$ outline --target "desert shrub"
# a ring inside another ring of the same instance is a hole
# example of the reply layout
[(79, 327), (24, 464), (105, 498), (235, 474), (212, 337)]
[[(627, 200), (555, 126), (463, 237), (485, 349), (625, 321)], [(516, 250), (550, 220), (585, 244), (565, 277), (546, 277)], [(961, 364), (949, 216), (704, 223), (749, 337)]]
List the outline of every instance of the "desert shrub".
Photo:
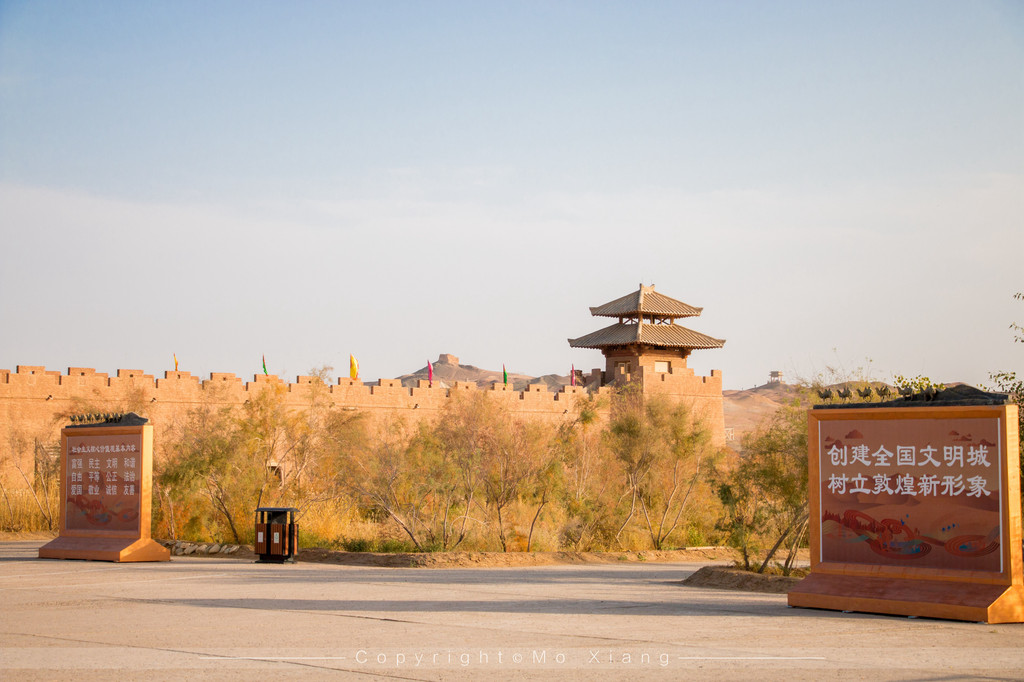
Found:
[(345, 538), (340, 543), (343, 550), (350, 552), (369, 552), (374, 551), (374, 541), (369, 538)]
[[(781, 549), (788, 550), (783, 569), (791, 570), (798, 549), (803, 543), (808, 523), (807, 487), (808, 477), (806, 408), (798, 401), (776, 411), (743, 439), (743, 455), (733, 469), (721, 475), (716, 488), (724, 509), (720, 527), (726, 534), (728, 542), (740, 551), (744, 567), (764, 572)], [(751, 566), (754, 561), (760, 561), (758, 566)]]
[(700, 486), (712, 463), (718, 454), (711, 442), (711, 431), (703, 421), (695, 417), (684, 403), (671, 403), (660, 397), (647, 397), (630, 385), (617, 393), (612, 405), (612, 417), (605, 434), (608, 449), (620, 464), (623, 475), (621, 499), (628, 500), (628, 506), (615, 538), (621, 542), (628, 529), (643, 531), (654, 549), (662, 549), (689, 520), (689, 514), (697, 504), (691, 504), (703, 492)]
[(374, 551), (384, 553), (407, 553), (421, 551), (425, 551), (424, 548), (418, 547), (414, 544), (406, 540), (391, 538), (384, 538), (377, 540), (374, 544)]
[[(163, 428), (155, 442), (153, 536), (194, 541), (253, 542), (253, 513), (258, 506), (297, 506), (301, 546), (346, 547), (353, 551), (501, 551), (647, 549), (707, 543), (719, 503), (710, 492), (707, 463), (716, 456), (707, 429), (683, 407), (625, 391), (617, 397), (610, 420), (603, 424), (597, 415), (608, 413), (597, 397), (582, 398), (572, 419), (558, 426), (524, 418), (485, 392), (467, 392), (448, 401), (437, 419), (410, 427), (399, 420), (369, 421), (357, 411), (338, 409), (326, 397), (326, 386), (314, 381), (309, 386), (309, 404), (286, 403), (282, 386), (270, 384), (244, 404), (228, 407), (215, 395)], [(0, 523), (5, 528), (38, 529), (57, 517), (58, 478), (35, 472), (36, 489), (20, 491), (0, 487)], [(136, 412), (146, 408), (141, 393)]]
[[(231, 538), (235, 542), (251, 541), (253, 533), (252, 515), (259, 506), (289, 506), (299, 508), (298, 521), (314, 506), (341, 498), (334, 476), (326, 475), (333, 467), (327, 456), (338, 443), (360, 443), (363, 433), (361, 420), (349, 414), (334, 414), (316, 404), (305, 410), (287, 410), (281, 385), (269, 386), (237, 408), (200, 405), (165, 431), (165, 445), (154, 463), (160, 527), (176, 538), (181, 523), (184, 539), (207, 539), (195, 533)], [(194, 522), (195, 515), (203, 515), (202, 523)]]

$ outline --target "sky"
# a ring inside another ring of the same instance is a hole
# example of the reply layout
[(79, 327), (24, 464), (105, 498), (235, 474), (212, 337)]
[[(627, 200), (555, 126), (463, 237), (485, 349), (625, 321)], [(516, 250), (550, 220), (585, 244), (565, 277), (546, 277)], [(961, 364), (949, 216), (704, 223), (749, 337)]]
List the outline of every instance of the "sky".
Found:
[(688, 364), (700, 374), (722, 369), (726, 388), (752, 388), (778, 369), (791, 381), (829, 372), (887, 380), (898, 374), (983, 385), (994, 370), (1024, 371), (1024, 345), (1015, 343), (1011, 323), (1024, 324), (1024, 275), (1024, 2), (1003, 2), (476, 2), (60, 2), (0, 0), (0, 367), (141, 369), (159, 377), (174, 364), (201, 377), (231, 371), (247, 380), (263, 368), (290, 380), (325, 365), (346, 376), (349, 354), (357, 356), (363, 380), (397, 377), (448, 352), (477, 367), (538, 375), (604, 367), (599, 351), (571, 349), (566, 341), (609, 324), (588, 309), (646, 286), (705, 310), (681, 324), (727, 342), (722, 350), (695, 351)]

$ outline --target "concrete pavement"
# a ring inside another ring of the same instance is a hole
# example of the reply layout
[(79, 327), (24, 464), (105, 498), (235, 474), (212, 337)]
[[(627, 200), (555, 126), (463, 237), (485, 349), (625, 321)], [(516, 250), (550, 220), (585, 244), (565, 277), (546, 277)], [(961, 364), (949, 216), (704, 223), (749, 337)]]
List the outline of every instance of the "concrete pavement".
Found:
[(179, 679), (188, 676), (222, 679), (347, 677), (414, 680), (507, 679), (915, 679), (979, 678), (1009, 680), (1024, 677), (1024, 625), (991, 625), (787, 608), (785, 596), (690, 588), (678, 583), (703, 564), (580, 565), (508, 569), (393, 569), (314, 564), (265, 565), (224, 558), (176, 557), (169, 563), (127, 564), (36, 559), (39, 542), (0, 542), (0, 679)]

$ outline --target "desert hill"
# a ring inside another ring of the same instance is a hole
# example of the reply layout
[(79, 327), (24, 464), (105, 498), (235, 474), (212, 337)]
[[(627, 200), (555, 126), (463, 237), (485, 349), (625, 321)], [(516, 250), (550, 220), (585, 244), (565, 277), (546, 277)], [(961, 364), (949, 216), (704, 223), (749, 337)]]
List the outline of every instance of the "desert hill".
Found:
[(752, 430), (764, 419), (781, 406), (787, 404), (799, 396), (799, 391), (796, 386), (779, 382), (772, 382), (751, 389), (739, 390), (723, 390), (724, 413), (726, 432), (732, 434), (731, 445), (738, 447), (744, 434)]
[[(434, 382), (442, 387), (452, 387), (456, 381), (475, 383), (479, 388), (488, 388), (495, 382), (503, 382), (502, 370), (486, 370), (470, 365), (460, 364), (458, 357), (447, 353), (439, 356), (433, 364)], [(546, 385), (549, 391), (556, 392), (569, 383), (571, 378), (548, 375), (536, 378), (523, 374), (508, 372), (508, 380), (513, 389), (519, 391), (525, 390), (528, 385), (542, 383)], [(416, 387), (419, 380), (427, 381), (429, 377), (428, 367), (425, 366), (413, 372), (398, 377), (404, 387)]]

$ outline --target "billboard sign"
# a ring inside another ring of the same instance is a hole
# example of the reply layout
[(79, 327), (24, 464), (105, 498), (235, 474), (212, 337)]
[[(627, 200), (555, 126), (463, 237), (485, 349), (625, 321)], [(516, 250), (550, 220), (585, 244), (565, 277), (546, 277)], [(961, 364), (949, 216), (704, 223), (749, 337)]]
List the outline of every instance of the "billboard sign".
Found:
[(1017, 408), (1002, 397), (986, 403), (936, 405), (834, 406), (838, 409), (818, 408), (808, 411), (808, 448), (811, 573), (788, 593), (790, 606), (935, 617), (990, 622), (1024, 622), (1024, 576), (1022, 572), (1020, 472)]

